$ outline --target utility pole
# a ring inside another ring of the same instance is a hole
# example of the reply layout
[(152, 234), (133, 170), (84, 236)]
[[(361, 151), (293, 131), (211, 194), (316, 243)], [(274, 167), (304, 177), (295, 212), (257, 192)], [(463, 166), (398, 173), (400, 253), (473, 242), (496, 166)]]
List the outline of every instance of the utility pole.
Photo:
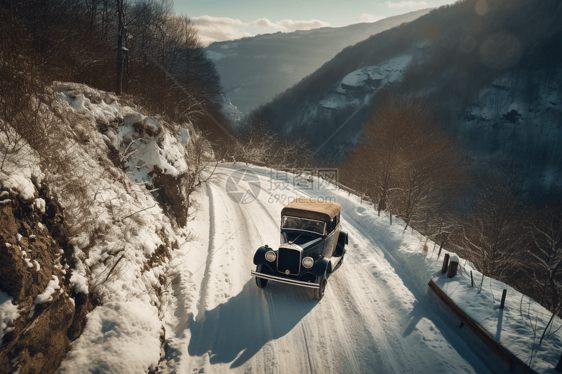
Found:
[(123, 38), (126, 38), (126, 26), (124, 23), (124, 0), (116, 0), (118, 15), (118, 40), (117, 63), (117, 69), (116, 94), (119, 97), (122, 93), (123, 69), (123, 51), (126, 50), (123, 45)]

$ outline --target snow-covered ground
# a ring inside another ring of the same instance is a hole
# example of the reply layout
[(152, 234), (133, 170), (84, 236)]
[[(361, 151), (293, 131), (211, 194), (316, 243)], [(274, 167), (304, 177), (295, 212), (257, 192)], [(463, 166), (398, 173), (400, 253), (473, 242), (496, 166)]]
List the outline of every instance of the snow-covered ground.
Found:
[(385, 79), (389, 79), (390, 82), (402, 80), (405, 69), (413, 57), (410, 55), (400, 55), (380, 64), (361, 68), (345, 76), (338, 87), (337, 91), (345, 93), (345, 86), (352, 87), (363, 87), (370, 82), (369, 80), (376, 82)]
[[(557, 317), (548, 325), (550, 319), (553, 315), (529, 297), (523, 296), (512, 288), (494, 279), (485, 278), (468, 263), (465, 263), (459, 276), (452, 279), (447, 278), (446, 274), (434, 278), (435, 283), (464, 311), (473, 319), (488, 331), (496, 340), (539, 373), (548, 372), (557, 364), (562, 346), (561, 320)], [(501, 298), (503, 289), (507, 290), (504, 309), (500, 309)], [(470, 271), (472, 270), (475, 284), (471, 286)], [(541, 336), (547, 326), (545, 337), (540, 345)], [(439, 265), (436, 260), (433, 270), (438, 270)]]
[[(401, 82), (405, 72), (413, 57), (408, 54), (403, 54), (395, 57), (376, 65), (363, 67), (348, 74), (337, 84), (334, 89), (325, 94), (322, 100), (318, 103), (319, 107), (337, 110), (341, 110), (347, 107), (356, 107), (362, 104), (367, 103), (373, 93), (385, 84), (392, 84)], [(315, 107), (314, 113), (318, 112), (318, 107)]]
[[(189, 168), (186, 145), (196, 134), (188, 128), (175, 128), (154, 117), (147, 117), (108, 94), (75, 84), (57, 84), (61, 108), (68, 116), (68, 144), (73, 151), (76, 176), (83, 180), (99, 237), (94, 240), (79, 232), (74, 238), (76, 267), (69, 280), (77, 294), (95, 291), (103, 303), (91, 312), (82, 335), (72, 343), (59, 372), (105, 372), (136, 373), (160, 367), (162, 373), (225, 372), (264, 373), (412, 373), (496, 373), (507, 369), (468, 329), (458, 329), (458, 321), (428, 289), (427, 282), (433, 278), (472, 316), (526, 363), (533, 356), (532, 367), (541, 373), (551, 371), (561, 350), (560, 320), (556, 318), (550, 335), (539, 348), (535, 331), (540, 331), (550, 317), (546, 311), (524, 299), (527, 312), (519, 312), (519, 296), (510, 288), (504, 312), (496, 310), (502, 284), (487, 281), (480, 292), (471, 287), (465, 271), (471, 266), (462, 262), (464, 272), (452, 281), (439, 277), (440, 262), (433, 252), (424, 257), (420, 251), (426, 240), (414, 231), (403, 231), (403, 223), (397, 218), (391, 227), (387, 216), (378, 217), (372, 206), (326, 182), (296, 183), (291, 175), (263, 168), (221, 163), (213, 180), (194, 196), (196, 215), (183, 229), (168, 218), (147, 188), (152, 182), (150, 171), (156, 167), (173, 176)], [(345, 262), (330, 279), (324, 300), (316, 301), (310, 290), (270, 282), (264, 291), (257, 288), (250, 274), (254, 252), (262, 244), (279, 245), (280, 210), (293, 198), (307, 196), (335, 200), (343, 206), (342, 225), (351, 237)], [(0, 178), (2, 185), (18, 191), (22, 198), (33, 199), (44, 176), (32, 151), (10, 159)], [(262, 188), (255, 201), (238, 205), (227, 193), (226, 181), (229, 175), (243, 167), (257, 174)], [(13, 320), (23, 313), (6, 294), (0, 292), (0, 332), (7, 333)], [(73, 202), (70, 195), (59, 194), (71, 223), (80, 213), (81, 206)], [(47, 302), (63, 281), (55, 277), (35, 300), (35, 304)], [(156, 256), (163, 246), (169, 248), (179, 246), (169, 257)], [(53, 190), (64, 190), (55, 177), (50, 177)], [(35, 200), (38, 211), (45, 206), (41, 199)], [(118, 161), (107, 158), (113, 148)], [(164, 351), (159, 350), (165, 338)]]
[(9, 332), (13, 328), (9, 326), (11, 326), (13, 321), (19, 316), (18, 307), (12, 303), (13, 298), (8, 295), (4, 292), (0, 290), (0, 342), (1, 344), (4, 335)]
[[(428, 289), (427, 283), (436, 273), (428, 264), (439, 261), (421, 255), (420, 249), (425, 239), (409, 230), (405, 232), (399, 219), (390, 227), (388, 217), (377, 217), (373, 207), (360, 202), (359, 198), (326, 184), (293, 186), (293, 177), (271, 172), (264, 168), (222, 164), (214, 180), (196, 199), (199, 203), (197, 219), (189, 224), (194, 237), (176, 252), (179, 275), (172, 285), (174, 297), (170, 298), (165, 317), (166, 336), (165, 357), (159, 366), (163, 373), (372, 373), (494, 373), (508, 370), (468, 329), (458, 329), (458, 321)], [(343, 206), (342, 223), (350, 238), (345, 263), (330, 278), (325, 297), (318, 303), (310, 290), (270, 282), (264, 290), (258, 289), (250, 273), (254, 251), (263, 244), (278, 245), (279, 237), (280, 211), (291, 197), (310, 196), (336, 200)], [(248, 168), (258, 175), (262, 189), (256, 200), (247, 204), (238, 204), (230, 198), (225, 188), (227, 176), (241, 168)]]
[[(162, 119), (143, 115), (138, 109), (122, 104), (112, 95), (73, 83), (62, 83), (55, 86), (62, 100), (62, 108), (73, 121), (73, 132), (84, 134), (88, 141), (83, 144), (75, 144), (78, 168), (88, 184), (88, 196), (93, 196), (93, 201), (88, 208), (95, 216), (99, 239), (92, 239), (86, 230), (71, 239), (78, 265), (70, 280), (77, 292), (95, 292), (103, 305), (96, 307), (87, 317), (88, 322), (81, 336), (71, 344), (71, 349), (59, 369), (60, 373), (92, 372), (139, 373), (156, 367), (160, 358), (161, 337), (163, 330), (159, 312), (161, 303), (166, 297), (161, 287), (171, 273), (172, 260), (165, 255), (182, 242), (185, 231), (165, 214), (150, 190), (154, 188), (151, 172), (157, 170), (174, 177), (188, 170), (187, 144), (194, 133), (189, 126), (180, 127), (165, 123)], [(113, 161), (106, 159), (112, 149), (116, 154)], [(64, 205), (68, 197), (64, 195), (60, 198)]]
[[(61, 118), (61, 137), (59, 147), (52, 151), (67, 154), (65, 174), (60, 176), (44, 167), (36, 153), (27, 146), (8, 154), (0, 172), (0, 187), (5, 191), (0, 193), (0, 204), (11, 201), (6, 196), (19, 196), (20, 200), (32, 201), (38, 213), (45, 213), (45, 201), (37, 196), (42, 183), (47, 183), (65, 210), (65, 222), (71, 227), (69, 241), (74, 247), (74, 265), (66, 280), (47, 274), (51, 280), (31, 305), (13, 305), (12, 298), (0, 291), (0, 339), (11, 329), (13, 321), (27, 310), (30, 319), (36, 314), (35, 305), (51, 302), (54, 294), (63, 292), (61, 285), (70, 283), (76, 294), (94, 294), (100, 305), (87, 315), (87, 323), (81, 336), (73, 342), (59, 369), (61, 373), (103, 372), (108, 373), (141, 373), (158, 366), (163, 332), (161, 305), (167, 296), (165, 291), (168, 277), (173, 277), (171, 251), (185, 241), (186, 230), (165, 214), (154, 195), (153, 171), (172, 178), (190, 170), (189, 148), (190, 140), (198, 137), (190, 124), (168, 124), (158, 117), (145, 116), (140, 108), (128, 106), (113, 95), (80, 84), (59, 82), (51, 86), (56, 99), (53, 104)], [(38, 262), (29, 260), (23, 250), (22, 255), (31, 271), (38, 272), (41, 268)], [(50, 120), (51, 109), (45, 107), (41, 115)], [(0, 142), (5, 142), (4, 134), (0, 134)], [(60, 256), (54, 267), (60, 267)], [(18, 361), (12, 361), (16, 371)], [(23, 236), (17, 233), (17, 241)]]

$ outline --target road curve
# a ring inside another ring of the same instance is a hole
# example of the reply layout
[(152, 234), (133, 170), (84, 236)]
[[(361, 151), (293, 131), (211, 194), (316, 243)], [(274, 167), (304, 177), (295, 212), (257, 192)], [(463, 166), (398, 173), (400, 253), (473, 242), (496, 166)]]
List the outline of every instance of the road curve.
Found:
[[(194, 235), (178, 252), (175, 259), (179, 273), (173, 284), (165, 319), (166, 329), (165, 353), (159, 370), (164, 373), (470, 373), (489, 373), (493, 372), (458, 334), (458, 328), (442, 318), (442, 309), (436, 310), (430, 297), (412, 285), (406, 274), (400, 272), (400, 264), (380, 242), (351, 218), (352, 211), (342, 211), (342, 224), (350, 238), (345, 263), (331, 276), (324, 298), (320, 301), (315, 300), (311, 290), (270, 282), (264, 290), (257, 288), (251, 275), (253, 253), (262, 244), (279, 245), (280, 210), (288, 201), (281, 201), (281, 195), (300, 196), (316, 196), (320, 192), (293, 186), (292, 191), (279, 191), (266, 169), (249, 167), (260, 179), (261, 189), (256, 201), (246, 204), (238, 204), (229, 197), (225, 187), (227, 177), (240, 166), (226, 165), (218, 169), (213, 181), (196, 198), (198, 202), (196, 218), (189, 224)], [(327, 187), (321, 194), (342, 198), (342, 194)]]

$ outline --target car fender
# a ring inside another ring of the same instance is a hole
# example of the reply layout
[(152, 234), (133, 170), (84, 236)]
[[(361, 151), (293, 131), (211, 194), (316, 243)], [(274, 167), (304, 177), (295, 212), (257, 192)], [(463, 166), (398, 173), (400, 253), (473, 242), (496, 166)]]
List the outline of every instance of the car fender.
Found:
[(255, 253), (253, 261), (255, 265), (270, 264), (266, 259), (264, 254), (270, 250), (274, 250), (272, 248), (266, 245), (257, 249), (256, 253)]
[(340, 231), (338, 239), (338, 244), (345, 245), (349, 244), (348, 243), (348, 236), (347, 232), (341, 231)]
[(330, 260), (324, 257), (315, 261), (314, 265), (313, 266), (308, 272), (312, 274), (317, 277), (323, 275), (327, 272), (329, 273), (331, 269), (327, 267), (331, 266), (331, 264)]

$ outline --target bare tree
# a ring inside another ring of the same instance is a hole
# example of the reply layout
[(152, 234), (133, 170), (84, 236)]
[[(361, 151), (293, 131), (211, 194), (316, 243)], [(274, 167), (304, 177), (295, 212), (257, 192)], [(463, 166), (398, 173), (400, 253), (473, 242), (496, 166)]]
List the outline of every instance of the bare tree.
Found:
[(126, 38), (125, 13), (125, 0), (116, 0), (117, 14), (118, 23), (117, 26), (118, 33), (117, 44), (117, 70), (116, 95), (120, 96), (122, 92), (123, 74), (123, 65), (124, 61), (123, 54), (126, 49), (123, 44), (123, 39)]
[(484, 183), (475, 202), (475, 208), (467, 215), (462, 228), (462, 244), (471, 254), (470, 259), (479, 269), (485, 275), (499, 280), (506, 281), (520, 269), (525, 266), (522, 255), (522, 248), (524, 235), (521, 229), (523, 216), (516, 199), (512, 194), (510, 185), (504, 180), (498, 177), (492, 177)]
[(429, 216), (435, 216), (436, 212), (456, 198), (464, 181), (462, 164), (453, 143), (436, 128), (432, 106), (423, 97), (407, 96), (388, 96), (383, 102), (380, 109), (365, 125), (362, 143), (351, 154), (351, 162), (346, 166), (352, 168), (355, 181), (361, 190), (376, 200), (379, 215), (382, 210), (389, 210), (401, 216), (406, 221), (406, 228), (414, 218), (421, 222), (428, 222)]
[(310, 149), (302, 139), (284, 138), (272, 130), (271, 125), (270, 110), (262, 106), (248, 115), (242, 122), (242, 133), (237, 144), (232, 153), (232, 157), (237, 161), (250, 162), (259, 165), (274, 167), (292, 168), (303, 167), (311, 163)]
[(530, 240), (530, 246), (526, 247), (526, 252), (533, 264), (533, 270), (531, 281), (539, 288), (540, 296), (539, 303), (548, 305), (551, 311), (560, 309), (562, 301), (562, 209), (559, 204), (552, 204), (552, 206), (545, 206), (542, 210), (531, 210), (529, 219), (525, 221), (524, 225)]
[(195, 190), (206, 183), (211, 179), (218, 164), (218, 161), (214, 154), (210, 143), (200, 133), (194, 133), (190, 142), (186, 147), (187, 160), (189, 167), (188, 172), (181, 176), (180, 180), (187, 206), (186, 211), (189, 218), (190, 213), (189, 210), (192, 206), (191, 195)]
[(52, 138), (53, 126), (43, 115), (52, 98), (48, 91), (49, 75), (41, 65), (41, 57), (28, 45), (27, 34), (9, 22), (11, 15), (0, 8), (0, 153), (0, 170), (3, 170), (9, 158), (20, 157), (20, 151), (28, 146), (38, 151), (47, 149), (48, 140)]

